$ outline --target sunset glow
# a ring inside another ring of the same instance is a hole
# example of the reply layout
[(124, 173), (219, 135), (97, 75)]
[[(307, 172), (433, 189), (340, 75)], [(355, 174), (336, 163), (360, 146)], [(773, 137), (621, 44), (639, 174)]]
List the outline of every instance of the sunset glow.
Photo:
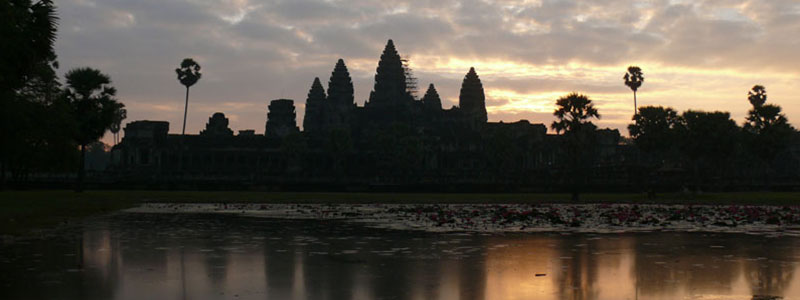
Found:
[[(745, 94), (754, 84), (766, 85), (770, 102), (781, 105), (790, 121), (800, 116), (797, 100), (800, 64), (796, 59), (797, 40), (796, 29), (800, 24), (800, 9), (795, 1), (642, 1), (632, 5), (626, 1), (493, 1), (480, 2), (440, 1), (425, 3), (409, 1), (356, 1), (345, 5), (336, 1), (266, 2), (238, 1), (191, 1), (166, 5), (155, 0), (96, 2), (80, 0), (59, 1), (62, 26), (56, 46), (64, 69), (87, 64), (107, 70), (120, 91), (120, 98), (129, 106), (129, 120), (159, 118), (176, 124), (181, 120), (182, 88), (175, 83), (170, 67), (184, 57), (193, 57), (203, 65), (206, 77), (195, 87), (187, 125), (190, 132), (198, 132), (212, 112), (221, 111), (233, 117), (232, 129), (263, 129), (267, 100), (282, 98), (295, 99), (299, 125), (304, 113), (302, 106), (314, 77), (320, 77), (324, 86), (337, 59), (343, 57), (353, 76), (357, 104), (364, 104), (374, 84), (374, 74), (380, 52), (387, 39), (394, 39), (401, 55), (406, 58), (419, 81), (420, 95), (430, 82), (436, 85), (446, 107), (456, 105), (461, 81), (469, 68), (474, 66), (485, 87), (490, 120), (512, 122), (522, 119), (549, 124), (556, 99), (572, 91), (589, 95), (600, 109), (599, 127), (619, 128), (624, 136), (633, 111), (632, 94), (621, 78), (629, 64), (642, 67), (646, 79), (638, 94), (640, 105), (672, 106), (680, 111), (691, 109), (728, 111), (740, 123), (749, 107)], [(112, 14), (115, 18), (95, 18)]]

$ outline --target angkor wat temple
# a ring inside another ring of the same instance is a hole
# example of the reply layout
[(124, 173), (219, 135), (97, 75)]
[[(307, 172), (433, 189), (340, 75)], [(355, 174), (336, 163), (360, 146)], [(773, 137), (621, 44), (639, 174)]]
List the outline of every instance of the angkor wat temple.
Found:
[[(353, 84), (344, 60), (339, 59), (332, 72), (326, 90), (319, 78), (314, 79), (308, 93), (302, 131), (297, 127), (294, 100), (281, 99), (270, 101), (264, 135), (256, 134), (254, 130), (232, 131), (223, 113), (215, 113), (198, 135), (168, 134), (169, 123), (159, 121), (133, 121), (124, 128), (124, 138), (112, 151), (112, 168), (121, 180), (146, 184), (215, 183), (223, 182), (257, 186), (307, 185), (356, 187), (393, 186), (508, 186), (539, 187), (559, 185), (561, 178), (560, 136), (549, 134), (545, 125), (522, 120), (512, 123), (488, 122), (483, 85), (475, 69), (470, 67), (463, 80), (458, 105), (445, 110), (435, 87), (431, 83), (421, 100), (414, 96), (411, 78), (393, 43), (389, 39), (378, 63), (373, 89), (363, 107), (355, 104)], [(596, 154), (592, 169), (599, 184), (627, 184), (625, 168), (628, 149), (619, 144), (620, 135), (617, 130), (600, 130), (598, 147), (586, 150)]]

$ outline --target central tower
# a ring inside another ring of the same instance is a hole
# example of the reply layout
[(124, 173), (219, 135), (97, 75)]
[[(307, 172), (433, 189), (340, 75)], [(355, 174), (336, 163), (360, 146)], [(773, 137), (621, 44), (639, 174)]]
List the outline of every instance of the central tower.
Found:
[(365, 103), (365, 107), (368, 111), (373, 122), (381, 123), (385, 122), (410, 121), (410, 116), (412, 104), (414, 100), (407, 90), (405, 70), (400, 56), (398, 53), (392, 40), (389, 39), (382, 54), (376, 71), (374, 88), (370, 95), (369, 100)]

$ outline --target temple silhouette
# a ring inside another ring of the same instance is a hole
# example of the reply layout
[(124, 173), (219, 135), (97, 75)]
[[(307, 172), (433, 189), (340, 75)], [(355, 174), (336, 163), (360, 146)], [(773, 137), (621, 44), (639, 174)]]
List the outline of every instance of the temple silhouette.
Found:
[[(565, 180), (561, 174), (561, 136), (549, 134), (545, 125), (522, 120), (510, 123), (488, 121), (483, 85), (475, 68), (469, 68), (462, 82), (458, 105), (445, 109), (434, 85), (430, 84), (421, 99), (415, 96), (416, 81), (390, 39), (379, 59), (373, 89), (363, 107), (355, 104), (353, 83), (344, 60), (338, 59), (325, 89), (319, 78), (314, 78), (307, 96), (302, 131), (298, 129), (294, 101), (290, 99), (277, 99), (269, 102), (264, 134), (256, 134), (254, 130), (242, 130), (235, 134), (229, 127), (229, 121), (221, 111), (213, 114), (200, 134), (169, 134), (169, 122), (141, 120), (127, 123), (122, 141), (112, 149), (111, 169), (119, 181), (156, 185), (190, 183), (198, 184), (271, 185), (313, 185), (345, 187), (389, 186), (393, 185), (442, 187), (523, 186), (532, 187), (557, 186)], [(617, 130), (598, 130), (598, 146), (585, 149), (597, 155), (592, 170), (601, 175), (596, 183), (608, 186), (610, 180), (627, 185), (627, 173), (616, 171), (625, 164), (628, 147), (619, 144), (620, 135)]]

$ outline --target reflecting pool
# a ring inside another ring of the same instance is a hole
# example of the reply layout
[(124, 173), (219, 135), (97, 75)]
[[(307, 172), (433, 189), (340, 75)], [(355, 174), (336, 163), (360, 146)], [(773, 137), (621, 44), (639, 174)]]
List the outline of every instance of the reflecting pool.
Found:
[(780, 296), (784, 299), (800, 299), (800, 276), (795, 276), (800, 260), (800, 238), (736, 234), (655, 232), (651, 233), (587, 234), (538, 233), (534, 234), (433, 233), (369, 228), (358, 223), (337, 221), (271, 219), (218, 214), (166, 214), (121, 213), (90, 220), (80, 226), (62, 229), (39, 238), (22, 240), (0, 246), (0, 299), (400, 299), (752, 299), (754, 295)]

